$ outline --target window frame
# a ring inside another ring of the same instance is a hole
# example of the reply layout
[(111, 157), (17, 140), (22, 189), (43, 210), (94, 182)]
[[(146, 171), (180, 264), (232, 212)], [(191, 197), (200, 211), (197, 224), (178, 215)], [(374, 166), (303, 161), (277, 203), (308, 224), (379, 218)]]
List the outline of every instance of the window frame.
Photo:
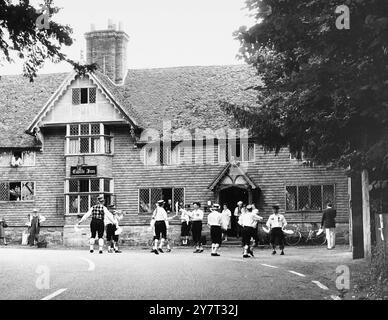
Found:
[[(35, 167), (36, 165), (36, 151), (32, 150), (22, 150), (24, 151), (19, 151), (21, 154), (22, 161), (22, 165), (18, 166), (19, 167)], [(33, 159), (33, 164), (31, 165), (25, 165), (24, 162), (24, 154), (27, 152), (32, 152), (34, 156)], [(18, 151), (11, 151), (7, 152), (8, 151), (4, 151), (0, 153), (9, 153), (9, 160), (8, 165), (4, 165), (0, 164), (0, 167), (3, 168), (13, 167), (12, 164), (12, 159), (15, 155), (16, 154), (14, 153)]]
[[(332, 183), (325, 182), (321, 183), (309, 184), (288, 184), (284, 186), (284, 204), (285, 212), (293, 213), (310, 212), (321, 212), (325, 209), (324, 206), (325, 205), (323, 195), (324, 190), (324, 186), (332, 186), (333, 188), (333, 206), (337, 205), (336, 204), (336, 183)], [(311, 209), (311, 188), (314, 187), (318, 187), (316, 186), (320, 186), (321, 190), (321, 203), (322, 209), (319, 210), (315, 209)], [(299, 209), (299, 188), (302, 187), (308, 187), (308, 202), (310, 208), (306, 210)], [(287, 207), (287, 188), (289, 188), (290, 187), (296, 187), (296, 208), (298, 209), (292, 210), (288, 210)]]
[[(0, 203), (31, 203), (35, 202), (36, 194), (36, 187), (37, 189), (36, 181), (32, 180), (23, 180), (17, 181), (11, 180), (13, 181), (0, 181), (0, 184), (6, 184), (8, 189), (8, 200), (0, 200)], [(22, 185), (28, 183), (33, 183), (34, 187), (33, 192), (33, 199), (31, 200), (22, 200)], [(16, 183), (20, 184), (20, 195), (21, 199), (19, 201), (17, 200), (10, 200), (10, 184), (16, 184)]]
[[(92, 122), (90, 123), (74, 123), (66, 125), (65, 150), (65, 155), (69, 156), (90, 155), (114, 155), (114, 136), (110, 134), (105, 134), (106, 129), (106, 125), (103, 123), (98, 123)], [(81, 139), (88, 139), (88, 152), (86, 153), (81, 152)], [(73, 153), (70, 152), (70, 140), (76, 140), (77, 142), (78, 148), (77, 152)], [(92, 150), (93, 140), (99, 138), (99, 152), (91, 152)], [(92, 134), (92, 125), (96, 125), (97, 123), (100, 127), (100, 134)], [(88, 135), (81, 134), (81, 125), (88, 125)], [(78, 126), (78, 135), (71, 135), (71, 126)], [(110, 153), (106, 152), (106, 148), (107, 140), (111, 141), (110, 142)]]
[[(84, 86), (82, 87), (72, 88), (72, 104), (74, 106), (84, 105), (91, 104), (96, 104), (97, 102), (97, 91), (98, 91), (96, 86)], [(87, 92), (87, 101), (86, 103), (82, 103), (82, 92), (83, 88), (85, 90), (86, 88)], [(78, 99), (79, 97), (78, 103), (74, 103), (74, 99), (73, 98), (74, 94), (73, 92), (76, 90), (78, 90)], [(92, 100), (91, 97), (91, 89), (95, 89), (95, 91), (94, 102), (89, 102)]]
[[(137, 209), (139, 214), (149, 214), (153, 212), (152, 207), (151, 200), (152, 202), (152, 189), (171, 189), (172, 195), (172, 212), (176, 213), (175, 212), (175, 207), (174, 190), (177, 189), (183, 189), (183, 201), (185, 204), (186, 200), (186, 187), (139, 187), (138, 190), (138, 198), (137, 202), (138, 204)], [(149, 200), (148, 205), (151, 210), (150, 212), (144, 212), (140, 211), (140, 191), (142, 190), (148, 190), (148, 196)]]
[[(248, 163), (255, 162), (256, 160), (256, 143), (252, 141), (248, 141), (248, 143), (240, 143), (241, 149), (240, 148), (241, 159), (237, 159), (236, 161), (243, 163)], [(218, 157), (217, 157), (219, 165), (220, 164), (225, 164), (231, 161), (230, 158), (231, 148), (229, 143), (228, 142), (230, 141), (226, 141), (221, 143), (218, 142), (217, 147)], [(253, 147), (253, 158), (249, 160), (249, 146), (252, 145)], [(247, 146), (248, 148), (248, 159), (245, 159), (245, 154), (244, 150)], [(221, 150), (221, 146), (225, 146), (225, 151), (224, 156)], [(225, 161), (222, 160), (221, 157), (225, 158)]]
[[(65, 205), (65, 215), (75, 215), (84, 214), (87, 212), (81, 212), (80, 207), (80, 202), (81, 204), (80, 197), (83, 196), (88, 196), (88, 208), (90, 208), (92, 201), (92, 197), (97, 197), (98, 195), (111, 196), (111, 204), (114, 198), (115, 200), (114, 185), (114, 178), (104, 177), (84, 176), (86, 177), (73, 177), (65, 179), (64, 187)], [(70, 192), (70, 181), (80, 181), (83, 180), (88, 180), (89, 190), (85, 192), (78, 191), (74, 192)], [(77, 197), (78, 205), (77, 212), (70, 212), (70, 197)], [(99, 180), (99, 191), (92, 191), (91, 184), (91, 180)], [(105, 191), (105, 180), (109, 180), (109, 191)]]
[[(174, 164), (173, 158), (173, 154), (174, 150), (178, 147), (173, 148), (171, 144), (165, 145), (164, 145), (160, 142), (156, 143), (152, 143), (148, 144), (143, 147), (142, 152), (143, 163), (145, 166), (162, 167), (170, 167), (175, 166), (180, 164), (179, 161), (180, 160), (179, 153), (177, 158), (178, 162)], [(149, 161), (150, 157), (148, 157), (148, 150), (149, 150), (152, 149), (152, 152), (156, 152), (156, 159), (155, 163)], [(167, 151), (167, 162), (165, 162), (164, 155), (164, 151), (165, 147)], [(163, 155), (161, 158), (162, 149), (163, 151)]]

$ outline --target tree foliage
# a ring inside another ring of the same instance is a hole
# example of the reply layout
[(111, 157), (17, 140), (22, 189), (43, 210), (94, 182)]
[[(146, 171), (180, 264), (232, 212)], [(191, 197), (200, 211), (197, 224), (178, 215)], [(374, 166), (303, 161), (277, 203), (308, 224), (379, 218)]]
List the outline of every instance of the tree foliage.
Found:
[[(62, 61), (67, 61), (72, 64), (76, 71), (82, 72), (94, 70), (96, 66), (82, 66), (66, 57), (61, 51), (62, 46), (68, 46), (72, 45), (73, 41), (71, 37), (72, 31), (71, 27), (67, 25), (61, 25), (53, 20), (54, 15), (61, 9), (53, 5), (53, 0), (46, 0), (41, 4), (40, 8), (36, 8), (30, 4), (30, 0), (21, 0), (17, 1), (5, 0), (0, 0), (0, 61), (12, 62), (11, 52), (17, 52), (19, 58), (24, 59), (23, 74), (33, 80), (38, 70), (43, 66), (44, 62), (48, 59), (55, 63)], [(39, 28), (38, 22), (43, 13), (47, 15), (48, 28)], [(43, 11), (44, 7), (48, 11)]]
[[(290, 147), (291, 151), (303, 151), (307, 157), (317, 163), (350, 166), (356, 170), (364, 168), (380, 169), (388, 164), (388, 0), (247, 0), (246, 5), (257, 19), (258, 23), (249, 29), (242, 27), (234, 34), (241, 43), (240, 56), (249, 64), (255, 67), (264, 85), (253, 89), (257, 91), (257, 105), (243, 106), (224, 104), (228, 111), (234, 114), (241, 124), (250, 128), (263, 146), (270, 150), (278, 150), (283, 147)], [(337, 7), (344, 4), (350, 8), (350, 29), (336, 29), (336, 19), (341, 15), (335, 13)]]

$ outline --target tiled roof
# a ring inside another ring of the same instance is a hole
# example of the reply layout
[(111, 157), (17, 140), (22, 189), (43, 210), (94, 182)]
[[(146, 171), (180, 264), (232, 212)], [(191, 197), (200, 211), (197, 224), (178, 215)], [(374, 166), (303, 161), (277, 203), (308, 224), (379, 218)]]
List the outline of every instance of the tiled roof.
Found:
[(60, 74), (55, 74), (39, 75), (32, 84), (27, 78), (20, 76), (2, 76), (0, 80), (0, 147), (30, 147), (34, 146), (34, 138), (24, 132), (38, 113), (64, 80), (68, 74), (62, 73)]
[[(258, 81), (253, 69), (244, 65), (228, 66), (186, 67), (155, 69), (129, 70), (124, 85), (116, 86), (103, 74), (96, 72), (96, 76), (128, 114), (141, 128), (152, 128), (160, 130), (164, 121), (172, 121), (172, 129), (181, 128), (189, 130), (210, 128), (214, 130), (227, 127), (232, 128), (237, 126), (233, 118), (222, 110), (219, 105), (219, 101), (227, 101), (233, 103), (255, 102), (255, 93), (251, 90), (244, 90), (249, 87), (256, 85)], [(33, 84), (21, 76), (3, 76), (0, 81), (0, 147), (25, 147), (34, 145), (34, 138), (24, 132), (51, 96), (65, 79), (68, 74), (39, 75)]]
[(241, 103), (245, 101), (255, 101), (255, 95), (254, 90), (244, 91), (256, 81), (254, 70), (244, 65), (232, 66), (182, 67), (161, 69), (129, 70), (123, 90), (123, 95), (141, 117), (146, 126), (160, 130), (164, 120), (170, 120), (173, 128), (184, 128), (190, 130), (197, 128), (210, 128), (215, 129), (227, 127), (237, 127), (231, 116), (227, 116), (218, 103), (225, 100), (231, 102)]

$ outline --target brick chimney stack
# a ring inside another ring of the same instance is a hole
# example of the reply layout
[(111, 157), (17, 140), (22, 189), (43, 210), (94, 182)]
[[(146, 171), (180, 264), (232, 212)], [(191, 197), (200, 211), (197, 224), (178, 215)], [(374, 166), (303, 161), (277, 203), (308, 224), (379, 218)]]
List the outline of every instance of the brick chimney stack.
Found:
[(86, 44), (86, 54), (87, 64), (97, 63), (99, 71), (103, 72), (105, 74), (116, 84), (121, 84), (123, 81), (127, 71), (127, 45), (130, 37), (124, 32), (122, 23), (119, 24), (119, 31), (111, 19), (109, 20), (107, 30), (95, 30), (95, 26), (91, 24), (91, 31), (86, 33), (85, 32)]

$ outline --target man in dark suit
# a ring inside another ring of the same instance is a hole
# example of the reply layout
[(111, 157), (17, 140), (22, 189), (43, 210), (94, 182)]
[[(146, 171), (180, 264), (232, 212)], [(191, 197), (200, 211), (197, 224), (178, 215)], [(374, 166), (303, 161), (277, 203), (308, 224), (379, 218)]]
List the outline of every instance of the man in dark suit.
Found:
[(327, 249), (330, 250), (335, 248), (335, 230), (336, 224), (335, 220), (336, 216), (336, 211), (333, 207), (332, 203), (328, 203), (326, 208), (323, 212), (322, 218), (321, 227), (325, 229), (326, 233), (327, 245)]

